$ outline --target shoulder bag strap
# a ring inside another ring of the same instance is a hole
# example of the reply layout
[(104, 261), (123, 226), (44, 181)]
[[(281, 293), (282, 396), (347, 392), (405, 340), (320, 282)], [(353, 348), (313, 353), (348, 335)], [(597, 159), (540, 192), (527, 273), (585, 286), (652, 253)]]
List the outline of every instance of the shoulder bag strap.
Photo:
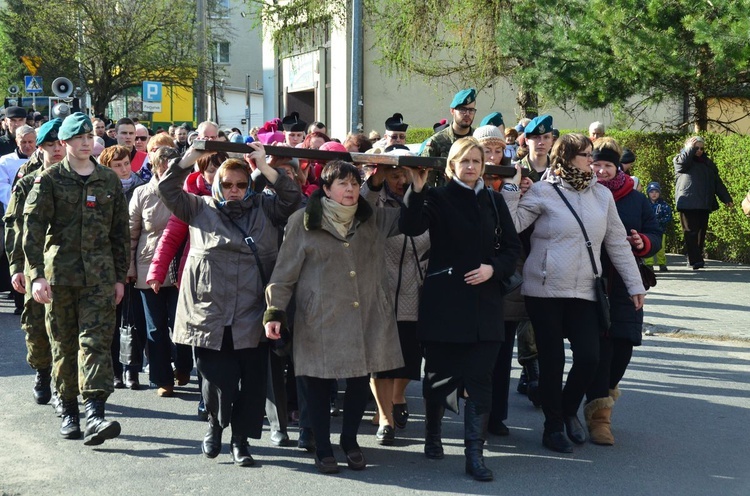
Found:
[(581, 220), (567, 199), (560, 190), (558, 184), (553, 184), (553, 186), (556, 191), (573, 215), (578, 223), (581, 229), (586, 242), (586, 247), (587, 247), (594, 274), (597, 278), (599, 275), (596, 265), (594, 254), (592, 248), (592, 244), (588, 237), (587, 232)]
[(267, 286), (269, 281), (268, 280), (263, 269), (261, 261), (259, 255), (258, 250), (253, 238), (247, 234), (247, 233), (238, 223), (227, 214), (223, 212), (226, 216), (237, 228), (241, 233), (243, 235), (244, 241), (250, 248), (255, 258), (261, 280), (263, 287)]

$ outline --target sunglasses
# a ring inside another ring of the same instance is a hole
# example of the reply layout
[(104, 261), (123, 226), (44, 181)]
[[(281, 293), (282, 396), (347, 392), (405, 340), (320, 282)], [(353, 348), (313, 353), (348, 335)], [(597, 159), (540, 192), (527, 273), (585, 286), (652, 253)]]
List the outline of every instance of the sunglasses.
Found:
[(136, 136), (135, 139), (135, 141), (147, 141), (149, 137), (147, 136)]
[(228, 182), (220, 182), (221, 187), (224, 189), (228, 190), (233, 189), (231, 188), (235, 186), (239, 189), (247, 189), (250, 183), (246, 182), (240, 182), (236, 183)]

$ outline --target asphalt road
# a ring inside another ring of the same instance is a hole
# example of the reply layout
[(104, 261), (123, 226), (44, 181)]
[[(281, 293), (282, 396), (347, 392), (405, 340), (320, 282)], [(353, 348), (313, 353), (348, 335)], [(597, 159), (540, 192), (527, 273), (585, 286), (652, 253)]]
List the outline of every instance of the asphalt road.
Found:
[[(257, 465), (251, 468), (233, 467), (227, 446), (216, 460), (205, 459), (199, 448), (206, 425), (196, 419), (197, 386), (194, 379), (173, 398), (157, 398), (154, 389), (116, 391), (108, 403), (108, 417), (122, 422), (122, 436), (93, 449), (58, 437), (59, 420), (48, 406), (38, 406), (32, 400), (33, 373), (25, 362), (24, 338), (8, 301), (1, 300), (0, 309), (0, 495), (48, 495), (295, 494), (371, 494), (380, 496), (393, 494), (592, 495), (750, 495), (750, 428), (750, 345), (746, 342), (718, 341), (648, 336), (637, 352), (621, 386), (623, 393), (613, 412), (614, 448), (586, 444), (569, 455), (559, 455), (541, 447), (542, 413), (512, 390), (509, 417), (510, 437), (491, 437), (486, 450), (487, 465), (495, 471), (495, 482), (477, 483), (463, 473), (462, 419), (449, 414), (444, 421), (445, 460), (431, 462), (422, 455), (423, 412), (418, 383), (410, 386), (408, 398), (412, 415), (405, 430), (398, 431), (396, 446), (382, 448), (374, 443), (375, 427), (364, 420), (359, 435), (369, 467), (361, 473), (342, 468), (340, 475), (326, 476), (316, 473), (311, 456), (294, 448), (277, 448), (269, 444), (267, 429), (262, 440), (250, 442)], [(340, 417), (333, 421), (333, 432), (340, 431)], [(342, 452), (336, 452), (340, 462), (345, 461)], [(296, 439), (294, 427), (289, 434)]]

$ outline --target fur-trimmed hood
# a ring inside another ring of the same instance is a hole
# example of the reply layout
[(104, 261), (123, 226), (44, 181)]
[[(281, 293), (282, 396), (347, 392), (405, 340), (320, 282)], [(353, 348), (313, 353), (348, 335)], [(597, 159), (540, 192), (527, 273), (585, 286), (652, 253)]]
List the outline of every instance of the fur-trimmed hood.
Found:
[[(325, 194), (322, 188), (315, 190), (310, 196), (304, 214), (304, 226), (306, 231), (316, 230), (322, 228), (323, 209), (322, 202), (322, 198)], [(358, 199), (357, 209), (355, 215), (355, 219), (360, 223), (368, 220), (373, 214), (373, 210), (370, 204), (360, 195)]]

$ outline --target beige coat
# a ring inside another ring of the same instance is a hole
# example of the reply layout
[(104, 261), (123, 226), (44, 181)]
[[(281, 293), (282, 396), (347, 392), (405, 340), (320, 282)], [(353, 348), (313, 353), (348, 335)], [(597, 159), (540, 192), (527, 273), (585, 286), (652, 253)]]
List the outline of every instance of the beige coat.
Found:
[[(149, 288), (146, 280), (149, 268), (159, 241), (170, 217), (171, 212), (158, 196), (158, 179), (154, 175), (149, 183), (135, 190), (129, 204), (129, 209), (131, 244), (131, 262), (128, 277), (137, 277), (135, 287), (141, 289)], [(168, 277), (161, 286), (173, 286), (175, 282)]]
[(353, 225), (347, 236), (343, 237), (322, 219), (321, 189), (312, 194), (305, 210), (297, 212), (290, 217), (275, 269), (265, 295), (268, 306), (264, 322), (276, 320), (286, 323), (285, 310), (294, 293), (296, 300), (294, 327), (294, 360), (296, 375), (323, 378), (343, 378), (364, 376), (371, 373), (403, 367), (403, 360), (384, 265), (384, 245), (387, 237), (398, 234), (399, 209), (373, 209), (361, 196)]
[(217, 201), (207, 196), (200, 197), (183, 191), (182, 184), (191, 170), (172, 165), (159, 184), (159, 193), (165, 203), (178, 218), (189, 224), (190, 250), (182, 275), (175, 324), (173, 342), (215, 350), (221, 349), (225, 326), (231, 326), (234, 349), (254, 348), (265, 338), (262, 322), (264, 308), (263, 287), (257, 262), (240, 229), (232, 223), (232, 218), (253, 239), (257, 248), (263, 271), (267, 277), (272, 272), (278, 251), (278, 228), (297, 207), (302, 197), (297, 184), (281, 173), (273, 186), (276, 196), (257, 194), (243, 201), (228, 202), (226, 206), (220, 209)]

